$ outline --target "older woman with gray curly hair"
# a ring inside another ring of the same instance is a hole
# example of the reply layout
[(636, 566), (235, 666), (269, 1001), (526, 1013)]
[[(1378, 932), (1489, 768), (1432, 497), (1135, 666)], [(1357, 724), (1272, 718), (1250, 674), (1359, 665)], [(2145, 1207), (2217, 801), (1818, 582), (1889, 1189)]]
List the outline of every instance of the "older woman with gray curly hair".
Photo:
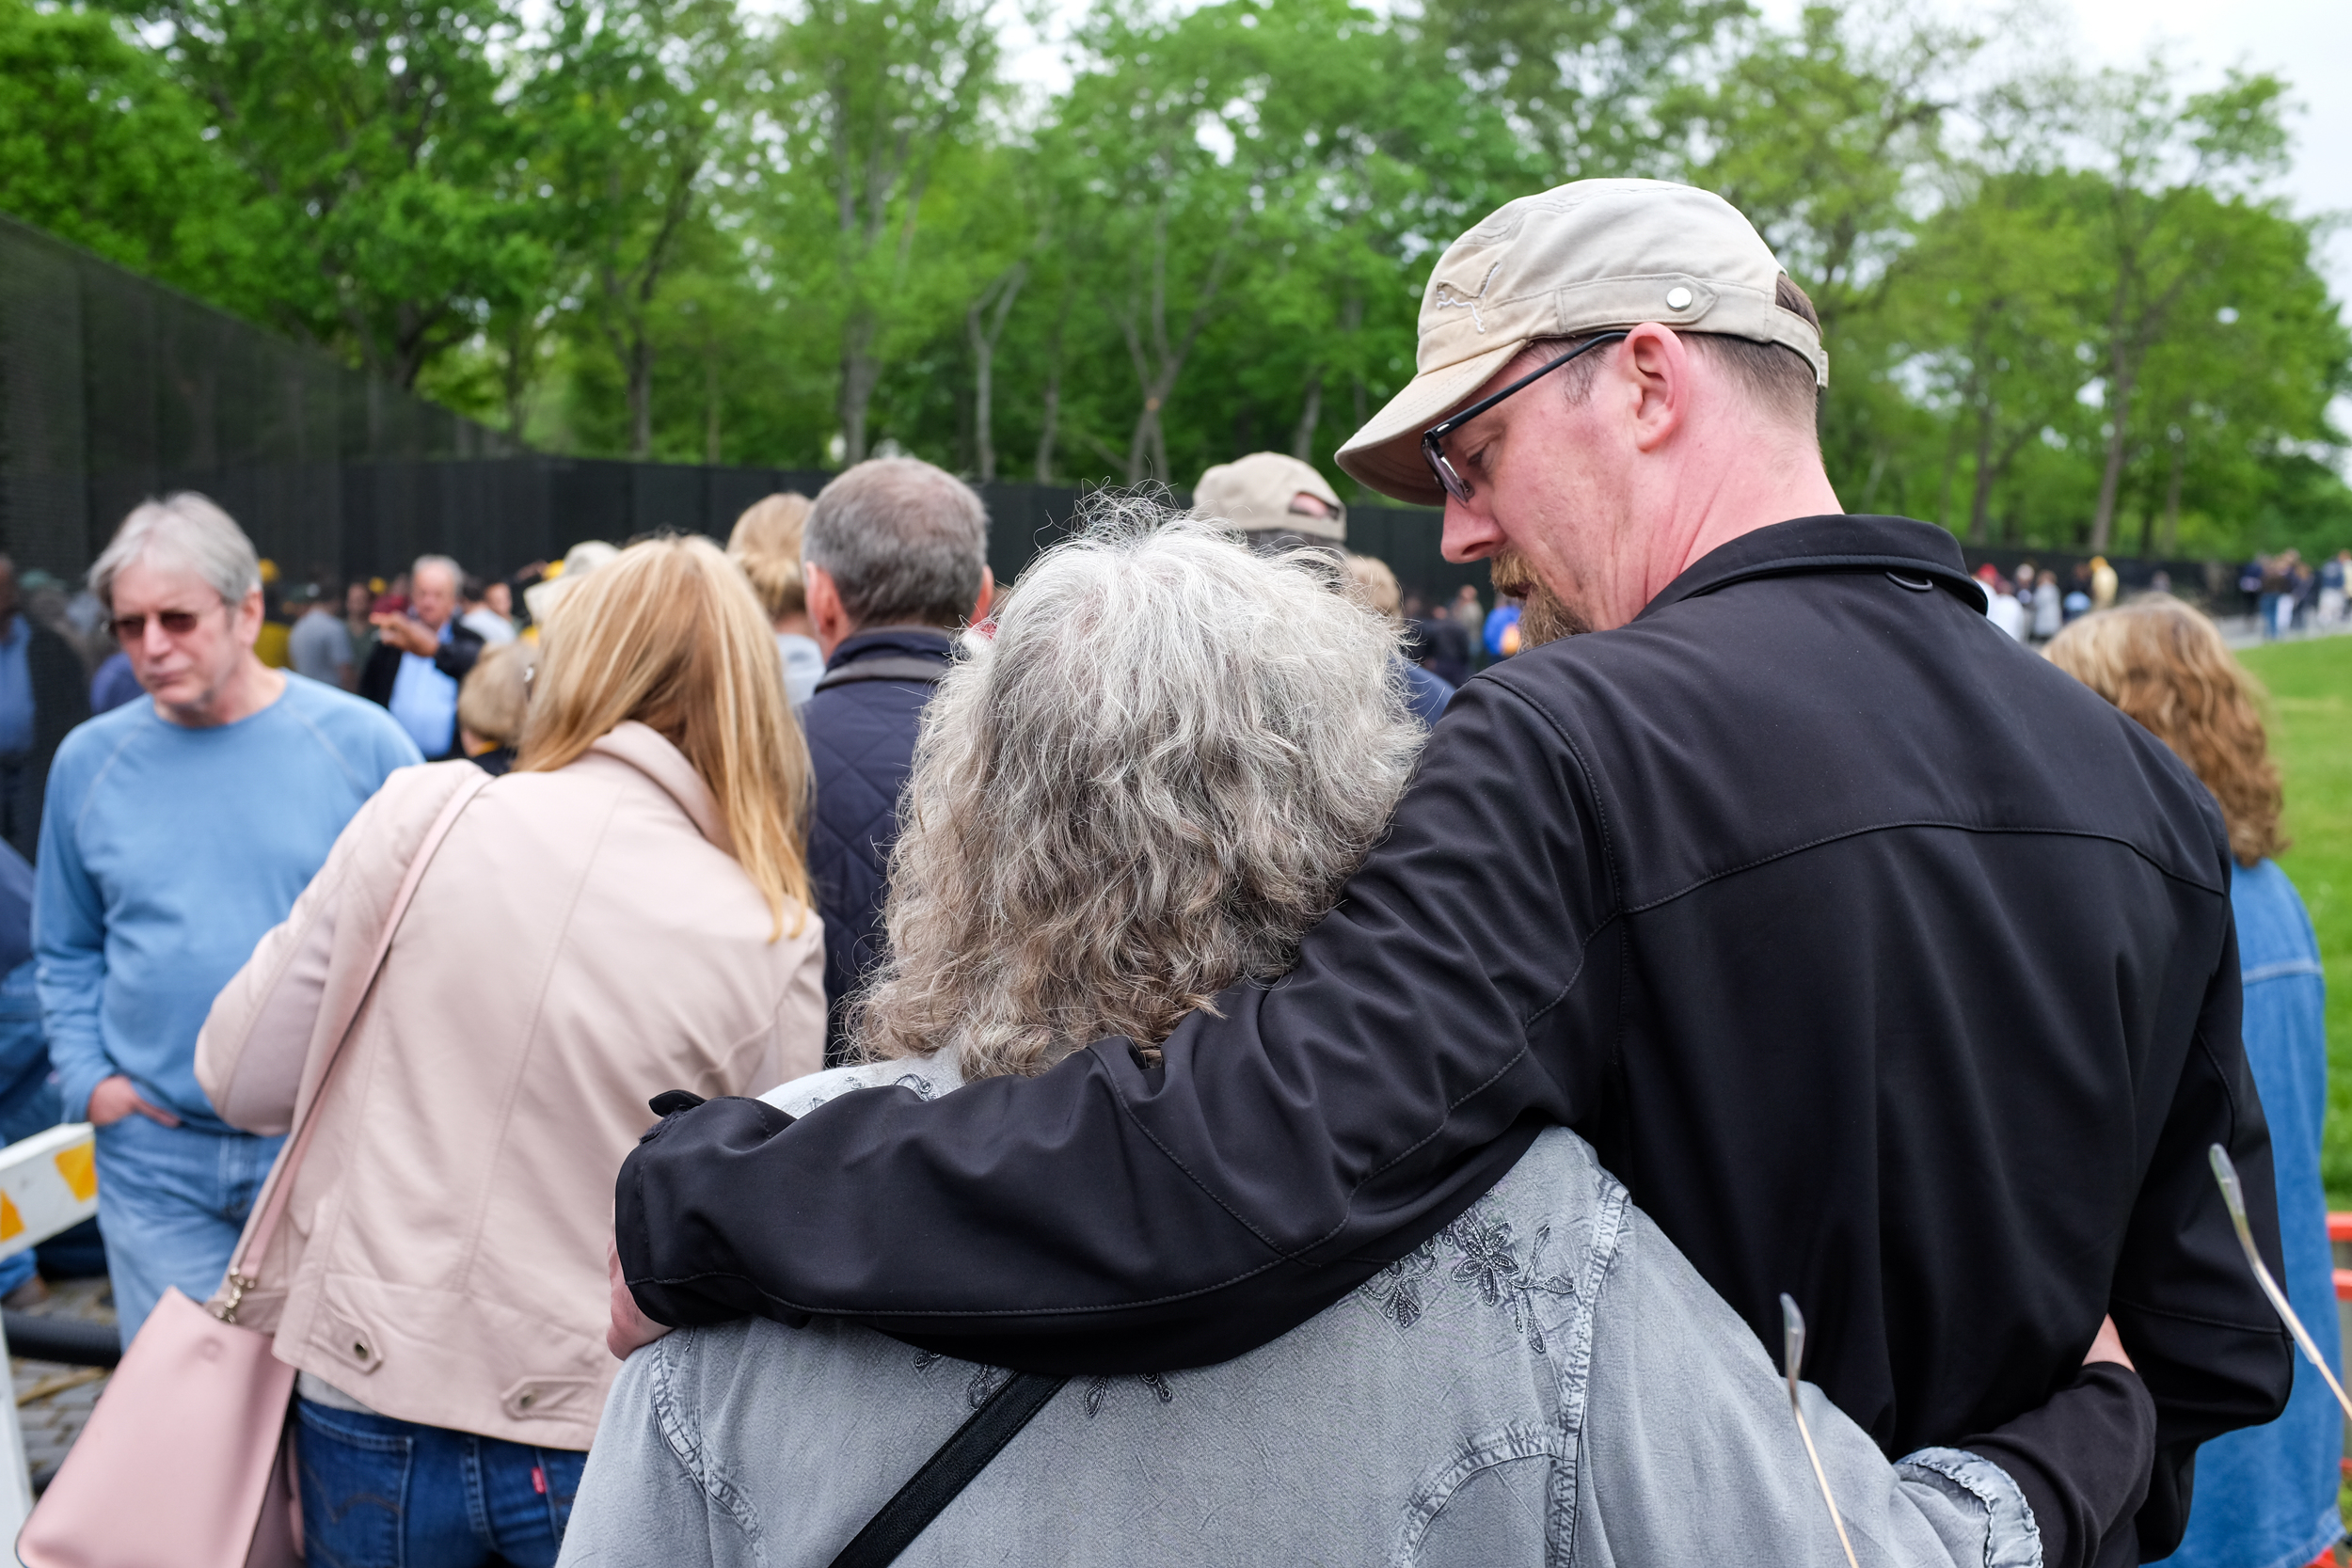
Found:
[[(1749, 1328), (1701, 1280), (1572, 1131), (1549, 1129), (1469, 1212), (1396, 1259), (1361, 1290), (1259, 1351), (1209, 1369), (1074, 1379), (943, 1510), (901, 1512), (843, 1550), (966, 1419), (1002, 1423), (1014, 1394), (1054, 1387), (832, 1321), (789, 1327), (763, 1319), (684, 1329), (637, 1351), (614, 1388), (578, 1497), (562, 1561), (572, 1564), (1380, 1562), (1703, 1561), (1743, 1547), (1775, 1560), (1839, 1561), (1839, 1536), (1822, 1492), (1833, 1488), (1862, 1564), (2039, 1563), (2033, 1515), (2010, 1472), (1978, 1451), (1928, 1450), (1891, 1466), (1863, 1432), (1805, 1385), (1802, 1400), (1827, 1479), (1810, 1469), (1784, 1386)], [(1422, 739), (1394, 673), (1395, 630), (1342, 594), (1322, 560), (1256, 557), (1228, 534), (1132, 503), (1034, 563), (927, 709), (893, 864), (887, 924), (893, 956), (853, 1017), (861, 1063), (785, 1085), (751, 1109), (771, 1132), (798, 1116), (853, 1117), (872, 1096), (977, 1094), (1114, 1036), (1147, 1056), (1188, 1010), (1244, 979), (1275, 986), (1382, 830)], [(807, 1214), (774, 1194), (777, 1227), (858, 1223), (855, 1213)], [(1152, 1214), (1106, 1215), (1113, 1230), (1151, 1232)]]

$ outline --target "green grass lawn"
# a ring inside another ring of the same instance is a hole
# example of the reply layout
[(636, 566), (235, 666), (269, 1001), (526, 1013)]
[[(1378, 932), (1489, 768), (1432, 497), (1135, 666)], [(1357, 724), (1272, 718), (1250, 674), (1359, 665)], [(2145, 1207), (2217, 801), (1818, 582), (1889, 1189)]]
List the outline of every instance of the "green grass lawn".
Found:
[(2243, 661), (2269, 689), (2273, 712), (2271, 738), (2284, 776), (2287, 832), (2295, 846), (2280, 862), (2297, 886), (2312, 914), (2327, 975), (2329, 1098), (2323, 1166), (2331, 1209), (2352, 1209), (2352, 636), (2276, 644), (2247, 651)]

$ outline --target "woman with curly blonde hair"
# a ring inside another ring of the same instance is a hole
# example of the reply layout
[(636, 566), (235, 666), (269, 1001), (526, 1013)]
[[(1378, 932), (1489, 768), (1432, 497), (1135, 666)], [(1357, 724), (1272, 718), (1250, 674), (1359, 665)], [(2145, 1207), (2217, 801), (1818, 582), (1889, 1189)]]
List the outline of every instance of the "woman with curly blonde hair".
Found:
[[(2280, 828), (2282, 787), (2266, 742), (2261, 689), (2205, 615), (2169, 596), (2153, 595), (2081, 618), (2050, 641), (2046, 656), (2165, 742), (2212, 791), (2221, 810), (2234, 861), (2231, 895), (2244, 989), (2243, 1041), (2272, 1135), (2286, 1287), (2293, 1304), (2333, 1361), (2340, 1336), (2318, 1155), (2326, 1101), (2325, 986), (2312, 926), (2294, 885), (2273, 858), (2289, 847)], [(2270, 1425), (2228, 1433), (2198, 1450), (2193, 1507), (2184, 1542), (2169, 1562), (2186, 1568), (2258, 1568), (2311, 1562), (2345, 1534), (2337, 1508), (2342, 1418), (2330, 1394), (2310, 1366), (2298, 1364), (2287, 1411)]]

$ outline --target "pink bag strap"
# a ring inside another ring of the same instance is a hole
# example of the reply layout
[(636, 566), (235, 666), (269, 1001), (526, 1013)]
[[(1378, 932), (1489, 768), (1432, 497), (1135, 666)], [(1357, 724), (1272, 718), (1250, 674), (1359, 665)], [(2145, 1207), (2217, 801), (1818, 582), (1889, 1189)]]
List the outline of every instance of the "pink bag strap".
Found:
[(389, 908), (379, 938), (367, 965), (365, 981), (352, 991), (352, 1000), (328, 1034), (333, 1042), (309, 1105), (303, 1108), (267, 1180), (230, 1266), (224, 1285), (225, 1301), (215, 1311), (222, 1321), (234, 1323), (238, 1303), (259, 1281), (253, 1271), (267, 1249), (290, 1200), (294, 1176), (302, 1162), (317, 1124), (317, 1115), (357, 1018), (373, 990), (397, 930), (427, 867), (460, 815), (491, 777), (479, 768), (468, 767), (469, 777), (461, 780), (423, 835)]

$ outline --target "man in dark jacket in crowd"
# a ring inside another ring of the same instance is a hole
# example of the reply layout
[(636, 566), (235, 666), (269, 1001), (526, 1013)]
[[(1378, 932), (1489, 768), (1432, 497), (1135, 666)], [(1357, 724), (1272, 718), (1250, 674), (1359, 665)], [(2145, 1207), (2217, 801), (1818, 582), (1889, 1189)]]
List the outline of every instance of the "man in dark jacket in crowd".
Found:
[(718, 1100), (673, 1114), (629, 1158), (618, 1185), (616, 1341), (745, 1312), (850, 1317), (939, 1351), (1023, 1369), (1108, 1372), (1212, 1363), (1271, 1339), (1387, 1268), (1463, 1212), (1552, 1121), (1580, 1130), (1702, 1275), (1776, 1351), (1786, 1291), (1812, 1326), (1805, 1373), (1891, 1454), (1989, 1433), (2071, 1384), (2107, 1314), (2137, 1368), (2106, 1418), (2050, 1426), (2000, 1452), (2066, 1562), (2162, 1558), (2181, 1538), (2197, 1444), (2278, 1414), (2292, 1384), (2292, 1348), (2249, 1275), (2206, 1161), (2218, 1143), (2244, 1174), (2260, 1248), (2280, 1266), (2268, 1135), (2243, 1051), (2227, 838), (2212, 799), (2164, 745), (1993, 626), (1949, 534), (1905, 519), (1844, 515), (1822, 466), (1814, 420), (1828, 364), (1811, 306), (1740, 214), (1708, 192), (1643, 181), (1592, 181), (1509, 203), (1446, 250), (1423, 296), (1416, 378), (1340, 452), (1341, 465), (1376, 490), (1443, 506), (1447, 557), (1491, 562), (1497, 591), (1524, 595), (1524, 652), (1458, 691), (1391, 827), (1279, 985), (1232, 987), (1148, 1054), (1104, 1040), (1035, 1078), (989, 1080), (931, 1102), (889, 1087), (843, 1095), (797, 1121), (754, 1101)]
[(410, 736), (427, 760), (445, 760), (458, 755), (456, 708), (459, 689), (485, 645), (482, 635), (458, 620), (463, 570), (448, 556), (421, 556), (411, 568), (409, 610), (371, 615), (380, 639), (360, 676), (358, 695), (386, 707)]
[(897, 804), (910, 769), (921, 714), (950, 658), (957, 628), (985, 616), (994, 589), (986, 562), (986, 512), (977, 493), (951, 475), (918, 459), (886, 458), (861, 463), (834, 479), (818, 496), (803, 528), (803, 562), (807, 610), (827, 668), (801, 712), (817, 785), (808, 864), (826, 930), (827, 1063), (837, 1066), (844, 1047), (845, 1003), (882, 953), (887, 859), (898, 835)]
[(22, 612), (15, 569), (8, 557), (0, 556), (0, 837), (28, 859), (36, 852), (48, 768), (57, 746), (68, 732), (89, 716), (86, 673), (79, 657), (61, 637)]

